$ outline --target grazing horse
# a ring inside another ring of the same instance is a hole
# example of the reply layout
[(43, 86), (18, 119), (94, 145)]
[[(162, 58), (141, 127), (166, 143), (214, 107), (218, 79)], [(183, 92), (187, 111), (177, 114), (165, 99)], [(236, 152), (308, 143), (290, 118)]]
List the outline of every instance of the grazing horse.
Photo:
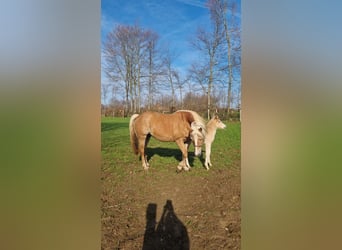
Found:
[(171, 114), (160, 114), (162, 113), (148, 111), (141, 114), (135, 114), (131, 117), (129, 126), (130, 134), (130, 139), (133, 150), (135, 154), (140, 154), (143, 168), (147, 170), (149, 166), (145, 152), (148, 143), (151, 136), (161, 141), (168, 142), (176, 142), (182, 153), (182, 160), (178, 166), (178, 170), (189, 170), (190, 166), (188, 160), (188, 148), (192, 141), (193, 141), (195, 148), (195, 155), (198, 156), (201, 154), (201, 149), (205, 136), (205, 124), (203, 118), (199, 116), (196, 112), (188, 110), (180, 110)]
[(206, 128), (207, 134), (206, 132), (205, 143), (206, 151), (205, 166), (207, 170), (209, 170), (209, 166), (212, 166), (210, 158), (211, 150), (211, 146), (215, 138), (217, 128), (222, 129), (226, 128), (226, 125), (221, 121), (217, 115), (216, 115), (207, 123)]

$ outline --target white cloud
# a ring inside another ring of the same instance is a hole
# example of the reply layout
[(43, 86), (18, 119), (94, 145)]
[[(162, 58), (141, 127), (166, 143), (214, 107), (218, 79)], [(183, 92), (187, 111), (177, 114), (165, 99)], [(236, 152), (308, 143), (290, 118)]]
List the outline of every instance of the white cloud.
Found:
[(177, 0), (177, 1), (187, 5), (190, 5), (196, 7), (202, 8), (206, 8), (205, 3), (205, 1), (197, 0)]

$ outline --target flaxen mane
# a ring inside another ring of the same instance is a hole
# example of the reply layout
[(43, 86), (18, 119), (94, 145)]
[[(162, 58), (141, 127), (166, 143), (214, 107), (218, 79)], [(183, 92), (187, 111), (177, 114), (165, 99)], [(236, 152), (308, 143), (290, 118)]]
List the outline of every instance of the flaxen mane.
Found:
[(188, 114), (190, 113), (192, 116), (192, 118), (188, 117), (188, 122), (189, 120), (190, 124), (194, 121), (200, 125), (203, 129), (203, 133), (205, 133), (206, 128), (205, 121), (199, 114), (191, 110), (179, 110), (175, 112), (186, 112)]

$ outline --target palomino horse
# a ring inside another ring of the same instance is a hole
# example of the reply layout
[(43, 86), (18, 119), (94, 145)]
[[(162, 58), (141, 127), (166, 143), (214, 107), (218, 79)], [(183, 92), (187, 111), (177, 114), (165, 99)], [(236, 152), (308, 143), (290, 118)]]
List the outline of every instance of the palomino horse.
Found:
[(226, 125), (221, 121), (217, 115), (216, 115), (207, 123), (206, 128), (207, 134), (206, 132), (205, 143), (206, 151), (205, 166), (207, 170), (209, 170), (209, 166), (212, 166), (210, 158), (211, 150), (211, 146), (215, 138), (217, 128), (222, 129), (226, 128)]
[(191, 142), (194, 141), (195, 151), (195, 155), (198, 156), (201, 154), (201, 149), (205, 136), (205, 124), (203, 118), (199, 116), (196, 112), (188, 110), (180, 110), (171, 114), (163, 114), (149, 111), (141, 114), (135, 114), (131, 117), (129, 126), (130, 134), (130, 139), (133, 150), (135, 154), (140, 154), (143, 168), (147, 170), (149, 166), (145, 152), (148, 143), (151, 136), (161, 141), (168, 142), (176, 142), (182, 153), (182, 160), (178, 166), (178, 170), (189, 170), (190, 166), (188, 160), (188, 149)]

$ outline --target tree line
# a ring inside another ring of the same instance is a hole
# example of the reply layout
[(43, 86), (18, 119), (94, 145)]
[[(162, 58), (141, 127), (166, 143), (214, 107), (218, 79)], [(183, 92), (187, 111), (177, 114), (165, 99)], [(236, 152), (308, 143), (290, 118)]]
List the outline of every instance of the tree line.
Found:
[[(233, 107), (239, 109), (240, 99), (240, 71), (241, 59), (240, 54), (241, 50), (240, 39), (240, 23), (235, 21), (236, 9), (236, 4), (227, 0), (208, 0), (206, 4), (210, 17), (210, 25), (206, 27), (198, 27), (193, 38), (190, 42), (190, 46), (201, 56), (190, 65), (185, 75), (178, 71), (174, 65), (176, 55), (167, 48), (160, 46), (158, 34), (152, 30), (142, 28), (138, 24), (132, 25), (117, 25), (109, 32), (103, 45), (102, 56), (102, 67), (109, 84), (102, 84), (102, 99), (107, 101), (111, 93), (110, 103), (104, 103), (104, 107), (112, 105), (121, 106), (120, 110), (125, 114), (139, 113), (145, 110), (178, 109), (184, 108), (207, 112), (208, 117), (213, 110), (218, 108), (227, 110), (228, 115)], [(195, 104), (190, 100), (197, 99)]]

